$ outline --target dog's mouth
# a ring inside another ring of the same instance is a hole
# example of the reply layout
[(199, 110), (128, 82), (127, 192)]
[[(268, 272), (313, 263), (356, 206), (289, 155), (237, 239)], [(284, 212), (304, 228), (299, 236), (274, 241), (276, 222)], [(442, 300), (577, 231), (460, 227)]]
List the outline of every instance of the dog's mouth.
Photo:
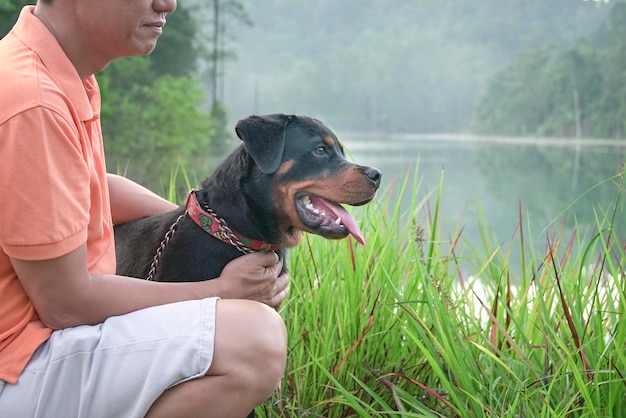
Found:
[(365, 245), (365, 241), (355, 219), (338, 203), (327, 200), (318, 196), (301, 193), (296, 196), (296, 206), (297, 212), (302, 223), (313, 232), (326, 238), (343, 238), (351, 234), (361, 245)]

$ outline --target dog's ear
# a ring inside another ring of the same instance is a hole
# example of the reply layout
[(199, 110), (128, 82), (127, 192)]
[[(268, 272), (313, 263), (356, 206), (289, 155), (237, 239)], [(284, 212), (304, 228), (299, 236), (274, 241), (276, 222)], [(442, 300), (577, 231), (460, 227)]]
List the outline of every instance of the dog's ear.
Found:
[(248, 151), (256, 163), (263, 173), (268, 174), (274, 173), (278, 168), (281, 162), (284, 148), (285, 138), (285, 131), (289, 123), (296, 117), (280, 114), (274, 114), (272, 115), (259, 116), (253, 115), (241, 120), (237, 124), (235, 130), (237, 135), (244, 143)]

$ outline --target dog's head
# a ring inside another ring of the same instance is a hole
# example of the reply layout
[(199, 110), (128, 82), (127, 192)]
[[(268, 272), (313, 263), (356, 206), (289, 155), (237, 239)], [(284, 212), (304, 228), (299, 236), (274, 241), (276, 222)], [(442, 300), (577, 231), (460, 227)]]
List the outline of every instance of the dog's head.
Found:
[(238, 122), (236, 132), (258, 168), (257, 175), (267, 177), (272, 186), (271, 192), (280, 228), (289, 237), (281, 237), (292, 246), (300, 241), (300, 230), (335, 239), (343, 238), (351, 234), (363, 245), (364, 240), (355, 220), (340, 204), (363, 205), (373, 199), (380, 185), (381, 173), (378, 169), (354, 164), (346, 159), (343, 146), (334, 133), (321, 122), (310, 117), (290, 115), (275, 114), (263, 116), (251, 116)]

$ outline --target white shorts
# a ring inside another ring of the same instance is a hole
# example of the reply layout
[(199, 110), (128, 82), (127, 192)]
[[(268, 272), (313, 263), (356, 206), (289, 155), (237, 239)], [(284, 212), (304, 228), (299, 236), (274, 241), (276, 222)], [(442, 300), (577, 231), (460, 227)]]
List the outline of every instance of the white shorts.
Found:
[(165, 390), (182, 382), (206, 375), (213, 357), (217, 297), (203, 300), (176, 303), (145, 309), (128, 314), (107, 319), (104, 323), (93, 326), (81, 326), (53, 332), (51, 338), (40, 346), (15, 385), (0, 380), (0, 418), (126, 418), (142, 418), (153, 403)]

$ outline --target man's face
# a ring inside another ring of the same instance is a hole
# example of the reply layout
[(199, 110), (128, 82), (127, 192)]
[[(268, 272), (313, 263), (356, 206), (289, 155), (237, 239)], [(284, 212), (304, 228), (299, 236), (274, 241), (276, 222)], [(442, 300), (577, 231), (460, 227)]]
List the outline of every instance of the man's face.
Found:
[(149, 54), (155, 47), (158, 38), (162, 33), (166, 15), (174, 11), (176, 7), (176, 0), (77, 0), (75, 4), (77, 17), (81, 32), (85, 37), (83, 41), (91, 46), (94, 52), (109, 60), (125, 56), (142, 55)]

